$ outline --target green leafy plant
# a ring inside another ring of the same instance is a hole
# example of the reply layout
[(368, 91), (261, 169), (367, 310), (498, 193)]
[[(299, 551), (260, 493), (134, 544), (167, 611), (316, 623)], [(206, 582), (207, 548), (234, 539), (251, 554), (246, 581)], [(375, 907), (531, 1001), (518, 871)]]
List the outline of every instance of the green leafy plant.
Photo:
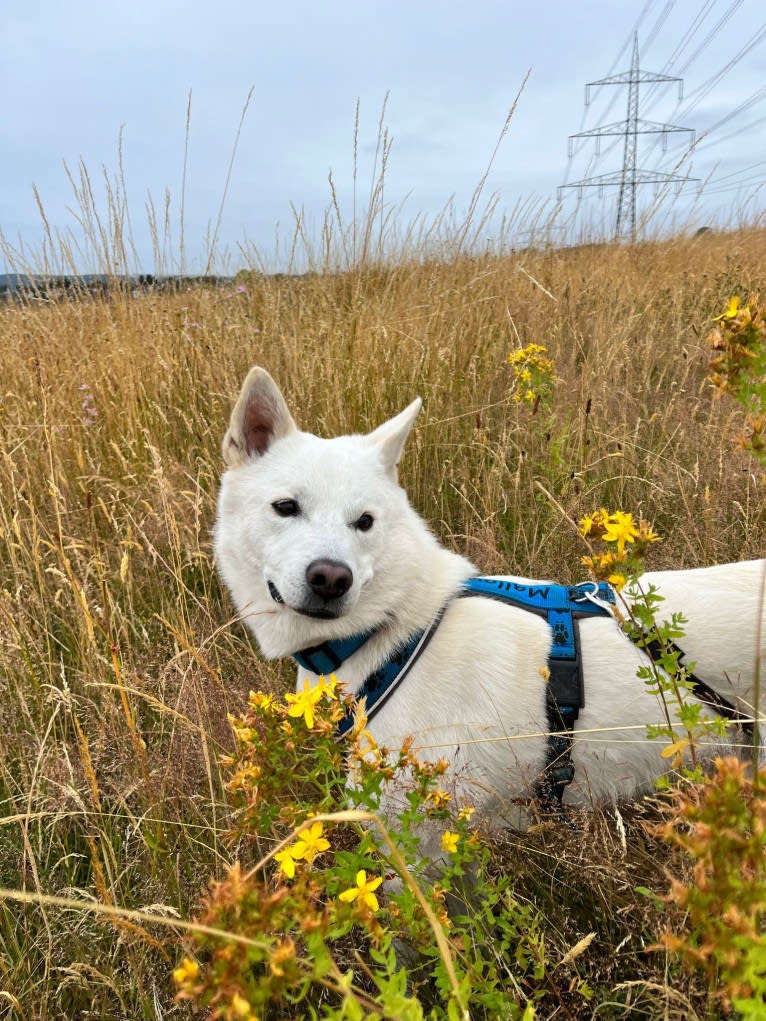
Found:
[[(656, 831), (669, 845), (683, 852), (682, 878), (672, 878), (666, 901), (683, 909), (684, 917), (676, 932), (664, 932), (660, 944), (690, 966), (701, 968), (707, 976), (712, 1001), (721, 1000), (725, 1010), (736, 1009), (743, 1018), (766, 1019), (766, 792), (766, 769), (758, 769), (756, 737), (751, 768), (736, 758), (716, 758), (713, 773), (706, 772), (701, 752), (704, 740), (711, 736), (725, 737), (728, 724), (722, 717), (708, 717), (699, 701), (689, 698), (691, 665), (682, 664), (677, 640), (683, 638), (685, 620), (679, 613), (662, 622), (659, 618), (663, 598), (654, 585), (642, 585), (643, 560), (649, 544), (657, 539), (645, 521), (636, 526), (631, 515), (602, 509), (582, 519), (579, 530), (588, 541), (601, 547), (582, 560), (596, 577), (609, 579), (622, 594), (626, 614), (622, 625), (639, 646), (652, 646), (653, 662), (637, 671), (651, 692), (661, 697), (665, 712), (665, 724), (647, 728), (650, 736), (668, 740), (661, 753), (684, 778), (683, 786), (672, 788), (672, 802), (664, 809), (665, 821)], [(766, 400), (766, 384), (759, 376), (766, 366), (763, 341), (766, 337), (761, 312), (753, 302), (743, 313), (733, 298), (715, 335), (720, 386), (726, 382), (750, 410)], [(756, 422), (752, 427), (749, 446), (760, 457), (766, 456), (755, 440), (761, 428)], [(658, 785), (671, 788), (667, 776)]]
[[(665, 717), (663, 724), (647, 726), (648, 737), (663, 739), (667, 742), (660, 754), (688, 779), (702, 779), (702, 766), (699, 751), (706, 737), (726, 735), (727, 720), (705, 711), (701, 703), (688, 697), (694, 692), (690, 678), (694, 664), (681, 663), (683, 652), (676, 642), (683, 637), (685, 620), (681, 613), (672, 613), (668, 619), (661, 619), (662, 597), (655, 586), (641, 581), (648, 548), (660, 538), (643, 518), (636, 524), (631, 514), (602, 508), (580, 520), (580, 533), (591, 545), (591, 554), (582, 558), (582, 562), (596, 579), (609, 581), (621, 595), (624, 613), (621, 622), (623, 629), (639, 647), (652, 651), (651, 661), (638, 669), (637, 674), (651, 693), (659, 696)], [(669, 787), (670, 779), (664, 775), (656, 782), (659, 787)]]
[[(191, 999), (222, 1019), (280, 1017), (447, 1019), (472, 1018), (533, 1019), (535, 1000), (555, 984), (535, 909), (519, 901), (508, 878), (493, 874), (488, 849), (472, 826), (472, 806), (458, 807), (448, 786), (445, 761), (424, 762), (414, 755), (409, 742), (394, 756), (375, 745), (360, 715), (341, 744), (335, 733), (348, 705), (332, 676), (281, 700), (263, 693), (251, 693), (248, 714), (232, 721), (238, 749), (225, 763), (231, 772), (230, 791), (238, 802), (237, 837), (254, 843), (258, 860), (247, 870), (239, 863), (207, 893), (195, 946), (174, 972), (181, 999)], [(442, 856), (437, 868), (421, 849), (424, 839), (437, 843)], [(590, 995), (586, 984), (580, 983), (579, 995)], [(222, 929), (233, 935), (221, 940)]]
[[(762, 466), (766, 465), (766, 333), (766, 307), (761, 303), (759, 295), (751, 295), (745, 304), (737, 295), (731, 297), (724, 312), (713, 320), (714, 328), (707, 339), (714, 351), (709, 363), (710, 379), (719, 396), (728, 392), (745, 410), (745, 432), (739, 439), (740, 446), (757, 457)], [(753, 726), (752, 757), (756, 778), (760, 751), (760, 727), (757, 709)], [(757, 664), (754, 691), (754, 706), (760, 707), (760, 664)], [(766, 596), (766, 572), (761, 584), (761, 600)]]

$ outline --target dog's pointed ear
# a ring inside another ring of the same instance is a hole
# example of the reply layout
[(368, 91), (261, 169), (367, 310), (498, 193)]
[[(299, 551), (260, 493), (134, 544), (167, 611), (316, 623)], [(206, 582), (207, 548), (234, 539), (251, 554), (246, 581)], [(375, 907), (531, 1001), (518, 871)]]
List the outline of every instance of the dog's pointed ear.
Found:
[(396, 479), (396, 469), (402, 455), (404, 445), (422, 405), (421, 398), (416, 398), (408, 407), (367, 435), (368, 442), (379, 449), (385, 466), (389, 473)]
[(222, 444), (223, 459), (228, 467), (236, 467), (264, 454), (273, 442), (298, 430), (281, 392), (267, 371), (259, 367), (253, 367), (244, 382), (241, 392), (232, 412), (230, 423)]

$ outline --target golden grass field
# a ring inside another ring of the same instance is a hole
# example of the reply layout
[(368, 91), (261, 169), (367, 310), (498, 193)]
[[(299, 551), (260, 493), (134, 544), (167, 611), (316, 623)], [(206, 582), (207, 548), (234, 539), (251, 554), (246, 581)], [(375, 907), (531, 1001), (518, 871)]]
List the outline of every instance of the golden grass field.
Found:
[[(736, 447), (742, 413), (706, 381), (709, 329), (730, 296), (764, 287), (766, 232), (755, 229), (635, 245), (606, 244), (447, 260), (418, 259), (375, 269), (275, 278), (251, 274), (241, 285), (168, 292), (5, 302), (0, 317), (0, 846), (0, 1017), (34, 1021), (70, 1018), (170, 1018), (191, 1016), (188, 1005), (174, 1004), (170, 973), (181, 953), (175, 919), (190, 919), (206, 884), (249, 847), (226, 840), (231, 817), (219, 756), (230, 744), (227, 713), (242, 710), (248, 688), (286, 688), (290, 665), (262, 663), (216, 580), (210, 538), (220, 461), (219, 446), (233, 399), (249, 366), (263, 364), (281, 384), (300, 426), (324, 434), (369, 429), (420, 394), (425, 404), (400, 474), (414, 504), (445, 542), (471, 557), (482, 570), (575, 580), (584, 548), (570, 521), (603, 504), (648, 518), (662, 537), (649, 566), (682, 567), (759, 556), (766, 546), (766, 493), (757, 462)], [(692, 978), (672, 972), (664, 953), (643, 954), (652, 938), (649, 902), (632, 892), (639, 883), (661, 893), (666, 880), (638, 810), (625, 810), (626, 837), (610, 812), (595, 815), (581, 833), (508, 838), (507, 854), (519, 869), (520, 895), (539, 905), (564, 948), (595, 929), (590, 980), (606, 1004), (602, 1017), (694, 1017), (702, 1001)], [(530, 341), (546, 345), (557, 374), (550, 408), (513, 402), (507, 355)], [(39, 895), (88, 902), (90, 911), (39, 900)]]

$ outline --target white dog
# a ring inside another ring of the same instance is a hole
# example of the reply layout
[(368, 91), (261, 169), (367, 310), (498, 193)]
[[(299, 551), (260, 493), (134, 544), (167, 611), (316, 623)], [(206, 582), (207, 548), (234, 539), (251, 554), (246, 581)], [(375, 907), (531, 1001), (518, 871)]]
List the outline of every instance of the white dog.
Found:
[[(551, 750), (547, 668), (556, 633), (544, 616), (491, 598), (461, 597), (463, 583), (478, 573), (470, 562), (439, 544), (397, 483), (397, 464), (420, 406), (419, 400), (369, 434), (325, 439), (299, 431), (277, 386), (266, 371), (254, 367), (247, 376), (222, 445), (227, 468), (221, 482), (215, 536), (216, 562), (239, 610), (267, 659), (298, 654), (300, 682), (334, 671), (350, 692), (358, 694), (369, 677), (378, 677), (393, 657), (402, 671), (370, 715), (369, 729), (378, 744), (394, 750), (411, 734), (421, 758), (446, 758), (476, 808), (519, 822), (510, 807), (539, 795), (557, 756), (570, 770), (556, 791), (559, 801), (566, 783), (566, 802), (586, 806), (640, 793), (667, 767), (660, 742), (647, 740), (644, 725), (664, 721), (663, 707), (636, 674), (648, 659), (607, 612), (577, 620), (584, 697), (575, 724), (556, 728), (565, 739)], [(762, 560), (644, 576), (663, 595), (662, 618), (681, 611), (688, 619), (681, 645), (695, 673), (744, 714), (752, 717), (756, 671), (766, 640), (761, 592)], [(509, 586), (524, 588), (525, 579), (509, 579)]]

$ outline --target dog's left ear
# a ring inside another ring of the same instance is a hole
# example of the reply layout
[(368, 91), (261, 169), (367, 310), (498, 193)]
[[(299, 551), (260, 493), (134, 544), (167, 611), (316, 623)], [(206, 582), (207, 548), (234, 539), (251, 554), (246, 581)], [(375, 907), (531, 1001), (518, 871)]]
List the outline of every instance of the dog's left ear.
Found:
[(378, 448), (385, 466), (390, 475), (396, 478), (396, 469), (403, 451), (404, 445), (422, 405), (421, 398), (416, 398), (408, 407), (367, 435), (366, 439), (372, 445)]

